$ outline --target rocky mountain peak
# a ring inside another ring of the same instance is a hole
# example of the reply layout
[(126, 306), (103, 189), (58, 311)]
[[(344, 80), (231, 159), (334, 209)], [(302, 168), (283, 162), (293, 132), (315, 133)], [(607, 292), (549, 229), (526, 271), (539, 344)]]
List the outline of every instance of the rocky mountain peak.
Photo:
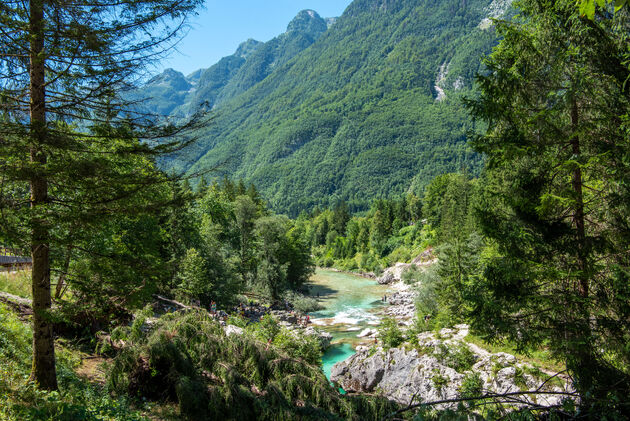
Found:
[(241, 43), (238, 47), (234, 55), (238, 57), (244, 58), (246, 59), (264, 43), (250, 38), (249, 39)]
[(308, 9), (300, 11), (294, 19), (287, 25), (287, 33), (293, 32), (320, 33), (326, 31), (328, 27), (326, 21), (318, 13), (313, 10)]
[(160, 74), (152, 78), (147, 84), (155, 86), (159, 85), (172, 87), (173, 89), (180, 90), (188, 90), (191, 86), (182, 73), (175, 70), (171, 68), (167, 68)]

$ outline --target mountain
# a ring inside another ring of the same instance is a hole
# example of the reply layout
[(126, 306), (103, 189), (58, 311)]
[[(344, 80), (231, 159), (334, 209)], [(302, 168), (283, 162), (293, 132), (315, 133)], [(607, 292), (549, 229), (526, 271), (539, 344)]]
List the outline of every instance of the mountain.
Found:
[(264, 44), (253, 52), (245, 64), (227, 84), (217, 99), (217, 105), (239, 95), (263, 80), (277, 68), (281, 66), (315, 42), (328, 28), (326, 20), (321, 18), (317, 13), (311, 10), (303, 10), (288, 24), (286, 32)]
[(150, 80), (143, 86), (132, 94), (133, 99), (147, 98), (142, 105), (142, 111), (156, 112), (162, 115), (177, 117), (188, 117), (200, 108), (212, 109), (242, 93), (264, 79), (277, 67), (287, 62), (318, 39), (334, 21), (321, 18), (317, 13), (311, 10), (303, 10), (289, 24), (285, 33), (265, 43), (250, 39), (240, 44), (235, 53), (222, 59), (209, 68), (198, 70), (187, 76), (172, 69), (168, 69)]
[[(508, 0), (355, 0), (328, 30), (306, 10), (290, 24), (283, 46), (297, 45), (297, 53), (287, 52), (283, 61), (267, 51), (279, 51), (271, 41), (256, 49), (226, 85), (216, 97), (220, 105), (215, 111), (212, 124), (199, 133), (200, 141), (162, 164), (168, 168), (191, 173), (213, 167), (220, 178), (223, 174), (255, 183), (274, 209), (293, 215), (318, 205), (330, 205), (343, 198), (355, 210), (364, 209), (373, 198), (394, 196), (413, 190), (420, 192), (433, 177), (444, 172), (466, 170), (473, 174), (480, 169), (481, 159), (466, 147), (466, 132), (473, 127), (460, 99), (471, 93), (475, 74), (483, 70), (480, 60), (497, 42), (488, 17), (501, 17), (509, 5)], [(308, 46), (309, 38), (293, 36), (291, 28), (324, 32)]]

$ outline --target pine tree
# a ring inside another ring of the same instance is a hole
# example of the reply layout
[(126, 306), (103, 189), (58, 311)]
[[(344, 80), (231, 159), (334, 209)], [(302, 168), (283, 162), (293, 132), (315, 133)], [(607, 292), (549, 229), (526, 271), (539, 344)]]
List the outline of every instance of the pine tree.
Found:
[[(31, 250), (33, 265), (32, 275), (34, 316), (33, 359), (32, 379), (42, 388), (51, 390), (57, 388), (53, 335), (49, 312), (51, 306), (50, 255), (60, 244), (72, 242), (67, 230), (61, 228), (70, 220), (78, 221), (76, 226), (119, 210), (118, 204), (150, 184), (163, 181), (155, 170), (137, 171), (143, 160), (180, 146), (178, 137), (166, 141), (166, 137), (178, 134), (181, 128), (157, 123), (149, 116), (135, 112), (129, 103), (121, 100), (120, 93), (130, 86), (150, 59), (157, 58), (175, 44), (188, 15), (200, 4), (201, 0), (144, 0), (129, 2), (113, 2), (98, 0), (80, 0), (69, 2), (34, 0), (27, 2), (8, 0), (0, 4), (0, 170), (4, 184), (17, 186), (18, 195), (4, 191), (3, 208), (16, 212), (7, 231), (13, 234), (9, 240)], [(31, 198), (24, 197), (26, 183)], [(25, 201), (30, 205), (28, 210), (22, 205)]]
[(478, 207), (482, 231), (496, 247), (499, 256), (489, 258), (484, 278), (470, 298), (475, 302), (474, 315), (477, 327), (489, 334), (509, 337), (523, 347), (546, 345), (565, 362), (585, 407), (610, 404), (618, 398), (626, 399), (630, 391), (629, 354), (627, 347), (629, 309), (626, 302), (628, 295), (628, 219), (630, 209), (627, 117), (630, 97), (626, 82), (630, 72), (624, 63), (628, 41), (628, 16), (622, 12), (613, 19), (590, 20), (579, 16), (574, 2), (569, 0), (525, 1), (519, 2), (520, 18), (511, 22), (498, 22), (497, 27), (504, 39), (486, 62), (488, 73), (479, 78), (480, 98), (468, 102), (473, 115), (489, 124), (487, 132), (474, 140), (474, 147), (488, 157), (483, 196)]

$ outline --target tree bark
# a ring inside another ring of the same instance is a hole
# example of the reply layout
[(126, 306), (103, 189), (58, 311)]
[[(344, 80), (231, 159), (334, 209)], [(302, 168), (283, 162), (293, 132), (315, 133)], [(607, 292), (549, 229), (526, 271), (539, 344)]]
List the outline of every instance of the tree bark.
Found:
[(48, 200), (48, 185), (45, 169), (47, 158), (45, 149), (46, 139), (46, 105), (44, 39), (44, 12), (42, 0), (31, 0), (29, 6), (30, 17), (29, 28), (31, 36), (30, 47), (30, 132), (31, 138), (30, 157), (32, 174), (30, 179), (31, 197), (30, 203), (32, 216), (31, 223), (31, 249), (33, 266), (32, 271), (33, 323), (33, 361), (30, 379), (36, 382), (41, 389), (56, 390), (57, 386), (53, 328), (49, 315), (51, 307), (51, 296), (49, 246), (49, 230), (45, 213), (45, 207)]

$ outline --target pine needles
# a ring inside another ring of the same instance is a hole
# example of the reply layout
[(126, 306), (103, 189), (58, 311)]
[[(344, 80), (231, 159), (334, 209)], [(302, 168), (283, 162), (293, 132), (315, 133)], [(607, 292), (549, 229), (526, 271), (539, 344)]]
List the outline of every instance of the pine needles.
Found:
[(177, 402), (182, 415), (189, 419), (200, 420), (223, 419), (293, 420), (352, 419), (361, 420), (378, 419), (393, 409), (396, 405), (383, 398), (369, 397), (358, 398), (341, 395), (327, 380), (318, 364), (312, 364), (288, 354), (282, 349), (259, 340), (251, 328), (242, 335), (226, 336), (218, 323), (202, 312), (191, 312), (186, 314), (164, 316), (141, 340), (130, 343), (113, 362), (108, 381), (109, 389), (118, 393), (146, 399)]

